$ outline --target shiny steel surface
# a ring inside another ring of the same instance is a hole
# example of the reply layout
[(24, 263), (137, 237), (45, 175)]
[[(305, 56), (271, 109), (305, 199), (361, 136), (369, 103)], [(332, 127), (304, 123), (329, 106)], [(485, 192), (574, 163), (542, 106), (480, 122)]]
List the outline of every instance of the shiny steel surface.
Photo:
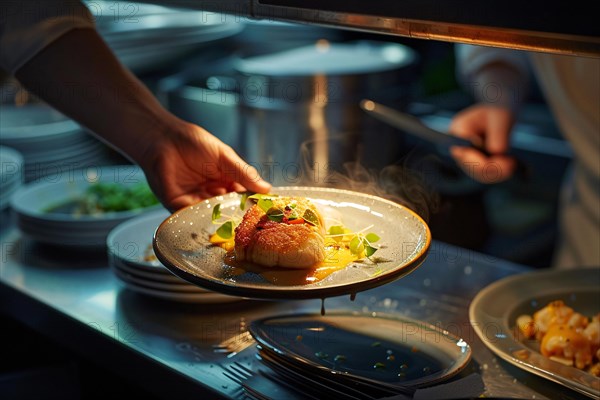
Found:
[[(321, 300), (311, 300), (283, 302), (250, 301), (210, 305), (173, 303), (145, 297), (129, 291), (112, 275), (105, 253), (74, 252), (38, 244), (22, 237), (8, 214), (3, 212), (0, 234), (0, 311), (11, 315), (44, 334), (54, 338), (80, 353), (90, 355), (103, 365), (165, 398), (174, 394), (215, 398), (243, 398), (242, 386), (224, 375), (225, 368), (236, 361), (252, 371), (266, 368), (256, 358), (256, 348), (252, 345), (231, 358), (227, 353), (214, 351), (214, 346), (245, 331), (248, 323), (254, 319), (293, 312), (320, 312)], [(401, 280), (358, 294), (353, 302), (348, 296), (325, 299), (326, 312), (336, 310), (384, 311), (426, 321), (465, 339), (473, 348), (473, 358), (464, 373), (480, 372), (486, 386), (485, 397), (528, 398), (554, 398), (571, 399), (582, 398), (578, 394), (513, 366), (492, 354), (478, 338), (468, 322), (468, 309), (471, 299), (486, 285), (500, 278), (529, 270), (521, 266), (434, 241), (428, 257), (420, 268)], [(273, 390), (277, 385), (259, 373), (246, 383), (258, 390)]]

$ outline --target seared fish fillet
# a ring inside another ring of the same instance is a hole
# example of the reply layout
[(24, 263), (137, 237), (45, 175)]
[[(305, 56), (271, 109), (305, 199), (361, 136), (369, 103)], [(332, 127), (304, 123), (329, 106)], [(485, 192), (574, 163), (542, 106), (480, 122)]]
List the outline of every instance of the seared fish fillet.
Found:
[(270, 267), (310, 268), (323, 261), (325, 257), (324, 240), (324, 228), (322, 219), (314, 206), (305, 199), (287, 198), (277, 198), (274, 202), (277, 207), (283, 210), (290, 201), (295, 203), (294, 211), (301, 216), (308, 207), (317, 216), (319, 222), (316, 226), (302, 221), (279, 222), (271, 220), (261, 208), (256, 205), (252, 206), (246, 213), (235, 231), (235, 251), (236, 259), (240, 261), (246, 261)]

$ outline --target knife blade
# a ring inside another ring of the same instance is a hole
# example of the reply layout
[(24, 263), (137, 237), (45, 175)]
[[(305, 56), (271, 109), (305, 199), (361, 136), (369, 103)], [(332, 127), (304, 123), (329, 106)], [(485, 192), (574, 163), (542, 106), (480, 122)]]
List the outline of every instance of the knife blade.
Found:
[[(492, 155), (481, 144), (475, 143), (467, 139), (438, 131), (426, 125), (417, 117), (396, 110), (367, 99), (360, 101), (360, 107), (370, 115), (386, 123), (414, 136), (446, 148), (453, 146), (460, 146), (473, 148), (478, 150), (488, 157)], [(531, 177), (531, 172), (529, 167), (523, 163), (524, 162), (509, 152), (505, 154), (514, 158), (517, 164), (515, 174), (527, 180)]]
[(364, 111), (378, 119), (407, 133), (430, 142), (444, 147), (459, 146), (474, 147), (488, 155), (485, 149), (464, 138), (441, 132), (429, 127), (418, 118), (409, 114), (398, 111), (370, 100), (362, 100), (360, 106)]

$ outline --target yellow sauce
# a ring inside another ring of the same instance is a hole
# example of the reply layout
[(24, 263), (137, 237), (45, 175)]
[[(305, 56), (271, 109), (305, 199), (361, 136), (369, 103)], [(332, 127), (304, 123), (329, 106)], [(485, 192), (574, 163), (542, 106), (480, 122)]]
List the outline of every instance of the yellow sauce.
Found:
[(232, 251), (234, 248), (235, 242), (233, 237), (229, 239), (225, 239), (219, 236), (219, 235), (215, 233), (214, 232), (209, 239), (210, 243), (212, 244), (220, 247), (227, 251)]
[(345, 244), (332, 241), (325, 242), (325, 257), (324, 261), (311, 268), (302, 269), (298, 269), (274, 267), (267, 267), (255, 264), (237, 261), (235, 258), (234, 247), (234, 239), (223, 239), (214, 233), (210, 239), (211, 243), (228, 251), (224, 257), (224, 263), (231, 268), (230, 275), (235, 276), (250, 272), (261, 275), (267, 281), (277, 285), (286, 286), (304, 285), (314, 283), (324, 279), (328, 276), (335, 272), (345, 268), (353, 262), (360, 258), (356, 255), (351, 253), (349, 249)]

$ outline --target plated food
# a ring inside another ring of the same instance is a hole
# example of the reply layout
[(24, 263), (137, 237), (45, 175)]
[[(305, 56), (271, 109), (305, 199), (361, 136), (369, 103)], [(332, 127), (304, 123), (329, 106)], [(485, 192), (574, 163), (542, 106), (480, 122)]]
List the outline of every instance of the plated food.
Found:
[(274, 187), (271, 194), (247, 196), (233, 193), (213, 198), (175, 212), (159, 226), (154, 236), (153, 246), (159, 261), (176, 275), (199, 286), (224, 293), (250, 298), (271, 299), (293, 299), (322, 298), (346, 294), (351, 295), (398, 279), (416, 269), (425, 258), (431, 242), (431, 236), (427, 224), (411, 210), (397, 203), (376, 196), (345, 190), (310, 187)]
[[(343, 226), (339, 216), (326, 218), (316, 205), (308, 198), (297, 196), (281, 196), (274, 194), (244, 194), (241, 199), (240, 210), (244, 211), (247, 207), (246, 201), (252, 204), (240, 219), (235, 216), (227, 216), (216, 232), (210, 235), (210, 242), (225, 249), (224, 260), (225, 264), (234, 268), (253, 271), (278, 284), (307, 284), (319, 281), (336, 271), (357, 262), (377, 263), (376, 259), (371, 258), (377, 250), (374, 244), (381, 238), (373, 233), (353, 232)], [(216, 224), (222, 219), (220, 203), (213, 208), (212, 219)]]
[(540, 352), (551, 359), (586, 371), (600, 378), (600, 313), (590, 317), (576, 311), (562, 300), (554, 300), (532, 314), (521, 314), (516, 321), (517, 326), (526, 339), (533, 339), (537, 340)]
[[(600, 378), (596, 376), (587, 368), (577, 368), (577, 357), (581, 361), (585, 359), (584, 352), (578, 355), (580, 348), (586, 348), (582, 341), (574, 346), (570, 343), (569, 334), (560, 334), (562, 323), (577, 325), (581, 324), (582, 316), (589, 319), (590, 324), (600, 311), (600, 268), (581, 268), (570, 270), (542, 270), (523, 273), (506, 277), (492, 283), (479, 292), (472, 301), (469, 310), (469, 318), (474, 330), (486, 346), (498, 356), (517, 367), (593, 398), (600, 398)], [(539, 321), (538, 328), (533, 324), (533, 320)]]
[(237, 262), (252, 262), (260, 265), (273, 267), (310, 268), (322, 262), (325, 258), (325, 246), (324, 239), (325, 231), (323, 218), (312, 202), (305, 198), (297, 197), (261, 196), (261, 201), (269, 203), (262, 207), (257, 203), (253, 205), (244, 215), (242, 220), (235, 230), (235, 240), (234, 252)]

